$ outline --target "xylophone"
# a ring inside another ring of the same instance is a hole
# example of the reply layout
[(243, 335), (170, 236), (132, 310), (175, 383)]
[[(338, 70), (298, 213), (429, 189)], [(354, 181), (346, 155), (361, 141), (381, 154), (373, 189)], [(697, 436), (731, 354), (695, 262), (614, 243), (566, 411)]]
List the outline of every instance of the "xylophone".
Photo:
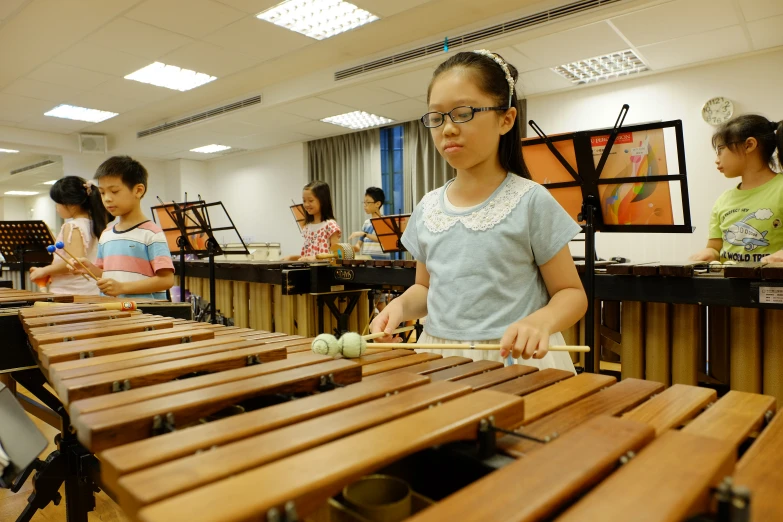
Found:
[(293, 520), (360, 520), (346, 506), (345, 489), (375, 472), (403, 479), (416, 492), (407, 516), (414, 520), (679, 520), (716, 510), (741, 517), (749, 508), (754, 520), (776, 520), (783, 516), (778, 493), (783, 485), (783, 424), (773, 397), (733, 390), (718, 400), (715, 390), (680, 384), (669, 387), (647, 380), (549, 370), (397, 349), (370, 348), (359, 359), (341, 360), (311, 353), (312, 338), (165, 320), (132, 313), (111, 319), (66, 304), (20, 309), (19, 315), (32, 347), (68, 412), (79, 442), (100, 458), (102, 484), (132, 519), (148, 522), (196, 519), (200, 521)]
[[(216, 306), (223, 316), (233, 319), (236, 326), (310, 336), (325, 331), (361, 330), (368, 324), (370, 312), (366, 289), (362, 288), (345, 289), (344, 285), (333, 285), (315, 288), (312, 270), (318, 265), (294, 262), (227, 261), (216, 263)], [(188, 262), (187, 268), (186, 286), (192, 293), (210, 301), (207, 264), (202, 262)]]
[[(596, 279), (597, 298), (603, 302), (603, 318), (597, 317), (596, 331), (602, 331), (603, 359), (620, 362), (623, 377), (643, 377), (665, 383), (721, 385), (734, 390), (769, 394), (783, 401), (783, 381), (780, 371), (783, 366), (783, 266), (754, 264), (712, 265), (701, 263), (673, 264), (643, 263), (639, 264), (612, 264), (600, 267)], [(566, 336), (567, 342), (578, 342), (583, 333), (577, 327)]]

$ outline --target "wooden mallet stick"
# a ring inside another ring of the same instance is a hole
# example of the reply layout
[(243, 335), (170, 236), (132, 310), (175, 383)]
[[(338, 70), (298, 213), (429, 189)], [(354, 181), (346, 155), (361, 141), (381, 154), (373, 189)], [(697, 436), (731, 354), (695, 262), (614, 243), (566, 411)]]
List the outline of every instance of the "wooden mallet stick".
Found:
[[(135, 301), (122, 301), (112, 302), (108, 301), (106, 302), (102, 302), (90, 303), (86, 302), (81, 304), (98, 307), (108, 311), (137, 311), (137, 305)], [(60, 306), (62, 308), (67, 312), (67, 306), (65, 306), (61, 303), (37, 302), (32, 307)]]
[(79, 264), (87, 273), (91, 277), (96, 281), (100, 279), (92, 273), (80, 260), (66, 249), (64, 243), (60, 241), (55, 244), (56, 248), (64, 250), (67, 254)]
[[(465, 350), (501, 350), (501, 344), (477, 344), (465, 343), (443, 344), (402, 343), (372, 343), (367, 346), (373, 348), (416, 349), (444, 350), (448, 349)], [(572, 346), (566, 345), (564, 346), (549, 346), (547, 350), (555, 352), (590, 352), (590, 346)]]
[[(370, 340), (386, 336), (387, 334), (384, 332), (376, 332), (378, 333), (361, 336), (365, 340)], [(391, 334), (403, 333), (415, 329), (415, 326), (405, 326), (392, 331)], [(388, 343), (391, 344), (399, 344), (397, 343)], [(401, 344), (406, 344), (404, 343), (398, 343)]]
[[(76, 271), (76, 267), (64, 256), (58, 252), (54, 245), (50, 245), (47, 247), (47, 251), (58, 256), (70, 267)], [(89, 281), (91, 279), (85, 274), (81, 274), (85, 280)]]

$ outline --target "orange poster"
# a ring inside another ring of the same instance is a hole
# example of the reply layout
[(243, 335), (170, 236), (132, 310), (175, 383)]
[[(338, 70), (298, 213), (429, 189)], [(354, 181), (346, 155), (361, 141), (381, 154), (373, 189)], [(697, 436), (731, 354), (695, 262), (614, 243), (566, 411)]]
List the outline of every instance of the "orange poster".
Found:
[[(643, 181), (646, 176), (668, 176), (663, 128), (648, 130), (618, 133), (599, 179), (598, 189), (604, 225), (674, 225), (669, 181)], [(545, 143), (535, 143), (539, 138), (522, 139), (523, 157), (533, 180), (545, 186), (575, 221), (579, 222), (578, 218), (582, 205), (582, 190), (574, 178), (549, 149)], [(576, 152), (572, 138), (558, 140), (556, 136), (550, 136), (553, 145), (573, 169), (577, 170)], [(610, 134), (589, 137), (594, 163), (597, 167)], [(612, 184), (605, 181), (615, 178), (637, 178), (643, 178), (638, 182)], [(575, 183), (570, 187), (550, 186), (561, 183)], [(583, 176), (594, 176), (595, 172), (579, 173)], [(589, 139), (582, 135), (581, 139)]]
[[(673, 225), (674, 221), (669, 183), (641, 181), (637, 183), (607, 184), (599, 184), (599, 192), (604, 224), (611, 225)], [(627, 178), (668, 175), (667, 169), (663, 129), (654, 129), (645, 131), (623, 132), (618, 134), (600, 176), (601, 180), (616, 178)], [(590, 137), (595, 166), (597, 167), (609, 135)]]

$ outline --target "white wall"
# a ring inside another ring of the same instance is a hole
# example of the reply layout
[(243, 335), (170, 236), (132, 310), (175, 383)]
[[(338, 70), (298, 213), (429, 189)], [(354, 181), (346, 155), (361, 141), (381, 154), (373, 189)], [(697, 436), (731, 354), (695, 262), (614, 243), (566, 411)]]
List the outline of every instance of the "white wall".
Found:
[(17, 196), (7, 196), (3, 198), (3, 212), (2, 219), (5, 221), (20, 221), (29, 219), (29, 208), (26, 201), (26, 198)]
[(182, 159), (184, 160), (179, 160), (180, 166), (181, 188), (181, 196), (184, 197), (184, 193), (188, 193), (188, 200), (196, 200), (199, 194), (206, 200), (211, 190), (212, 186), (209, 175), (207, 162)]
[(623, 103), (631, 105), (625, 124), (662, 120), (682, 119), (683, 126), (692, 222), (696, 229), (693, 234), (597, 234), (598, 256), (608, 259), (613, 256), (625, 256), (636, 262), (652, 261), (671, 262), (685, 261), (689, 255), (706, 245), (710, 212), (715, 199), (734, 184), (715, 170), (715, 155), (711, 145), (711, 136), (715, 129), (701, 119), (701, 107), (705, 101), (715, 96), (725, 96), (734, 102), (735, 115), (756, 112), (775, 120), (783, 119), (783, 98), (780, 93), (783, 82), (783, 49), (744, 58), (641, 78), (528, 99), (528, 116), (537, 122), (547, 134), (599, 128), (612, 126)]
[(57, 215), (54, 202), (49, 198), (48, 193), (36, 196), (25, 198), (25, 209), (27, 212), (26, 219), (37, 220), (43, 220), (55, 236), (59, 232)]
[(302, 244), (301, 236), (290, 210), (291, 200), (300, 201), (302, 188), (307, 182), (307, 174), (304, 143), (296, 143), (254, 153), (213, 160), (206, 164), (207, 189), (199, 188), (204, 183), (197, 169), (186, 166), (183, 179), (188, 181), (184, 184), (200, 191), (206, 201), (222, 201), (240, 233), (245, 238), (250, 237), (253, 242), (280, 242), (283, 255), (299, 254)]

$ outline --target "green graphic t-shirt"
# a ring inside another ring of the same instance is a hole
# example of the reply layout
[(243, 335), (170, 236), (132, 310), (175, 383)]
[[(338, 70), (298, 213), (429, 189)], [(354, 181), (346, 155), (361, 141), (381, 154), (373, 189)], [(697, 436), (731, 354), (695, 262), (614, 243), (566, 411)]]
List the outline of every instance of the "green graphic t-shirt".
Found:
[(717, 200), (713, 207), (710, 222), (710, 239), (722, 239), (723, 245), (720, 254), (720, 261), (757, 262), (766, 256), (783, 249), (783, 175), (779, 174), (765, 184), (749, 190), (741, 190), (735, 187), (723, 193)]

